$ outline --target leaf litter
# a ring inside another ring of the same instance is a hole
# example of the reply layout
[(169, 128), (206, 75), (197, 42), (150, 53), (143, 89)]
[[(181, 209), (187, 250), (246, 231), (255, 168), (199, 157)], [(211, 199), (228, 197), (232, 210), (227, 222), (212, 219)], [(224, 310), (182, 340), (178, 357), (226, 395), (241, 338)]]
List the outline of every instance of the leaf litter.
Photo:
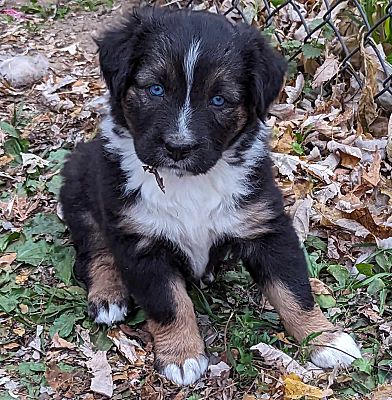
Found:
[[(22, 9), (19, 2), (10, 0), (0, 16), (5, 28), (0, 50), (0, 64), (4, 65), (23, 54), (23, 62), (36, 58), (41, 71), (27, 74), (23, 85), (6, 76), (0, 82), (0, 182), (2, 189), (0, 200), (0, 251), (0, 294), (1, 342), (0, 398), (47, 398), (98, 399), (102, 398), (185, 399), (253, 399), (336, 398), (385, 399), (390, 397), (392, 368), (391, 300), (392, 230), (392, 97), (386, 93), (374, 101), (374, 94), (382, 88), (385, 72), (352, 16), (346, 0), (337, 4), (331, 14), (350, 52), (359, 44), (359, 51), (351, 62), (366, 82), (362, 90), (353, 78), (340, 73), (342, 54), (338, 43), (330, 38), (328, 29), (315, 33), (291, 64), (288, 78), (268, 122), (272, 127), (272, 158), (275, 165), (277, 182), (283, 191), (286, 209), (292, 216), (306, 253), (313, 294), (324, 312), (340, 326), (353, 333), (362, 345), (363, 359), (350, 371), (320, 371), (307, 364), (306, 345), (303, 349), (286, 336), (274, 310), (264, 302), (241, 265), (233, 265), (228, 257), (212, 288), (191, 291), (201, 329), (211, 353), (209, 372), (195, 387), (182, 390), (153, 372), (153, 345), (144, 325), (144, 316), (136, 309), (122, 327), (106, 330), (93, 324), (86, 314), (86, 292), (73, 280), (72, 267), (74, 256), (56, 199), (61, 180), (58, 173), (64, 159), (75, 143), (92, 138), (96, 133), (99, 119), (108, 113), (107, 93), (100, 75), (91, 34), (99, 24), (111, 20), (113, 14), (132, 5), (122, 1), (106, 2), (57, 2)], [(287, 53), (297, 49), (306, 34), (296, 11), (290, 3), (274, 16), (275, 32), (282, 40), (281, 49)], [(296, 7), (309, 24), (314, 24), (325, 16), (325, 1), (296, 2)], [(257, 1), (247, 0), (241, 3), (248, 21), (261, 26), (265, 21)], [(219, 3), (200, 2), (195, 9), (228, 10), (227, 19), (237, 23), (241, 18), (231, 7), (231, 1)], [(382, 45), (375, 44), (380, 54), (387, 58)]]

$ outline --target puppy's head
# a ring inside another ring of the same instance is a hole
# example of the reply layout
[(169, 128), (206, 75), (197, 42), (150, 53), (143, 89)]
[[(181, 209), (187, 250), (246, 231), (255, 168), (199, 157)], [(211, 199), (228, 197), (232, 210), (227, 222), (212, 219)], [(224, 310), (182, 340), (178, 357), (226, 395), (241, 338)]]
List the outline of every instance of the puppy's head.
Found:
[(144, 164), (160, 168), (168, 168), (183, 173), (187, 172), (193, 174), (206, 173), (219, 159), (225, 151), (244, 135), (254, 132), (259, 120), (265, 119), (268, 108), (279, 92), (283, 82), (286, 65), (282, 57), (271, 49), (258, 30), (245, 24), (231, 25), (225, 17), (203, 12), (177, 11), (155, 8), (145, 8), (136, 11), (127, 18), (125, 25), (108, 32), (98, 42), (101, 68), (111, 94), (112, 112), (116, 122), (128, 128), (133, 137), (137, 155)]

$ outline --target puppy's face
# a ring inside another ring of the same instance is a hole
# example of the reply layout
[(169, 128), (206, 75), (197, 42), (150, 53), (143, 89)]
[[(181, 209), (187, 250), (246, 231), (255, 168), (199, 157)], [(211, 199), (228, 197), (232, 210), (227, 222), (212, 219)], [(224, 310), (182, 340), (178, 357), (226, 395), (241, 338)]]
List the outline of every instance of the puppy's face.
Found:
[(144, 164), (160, 168), (168, 168), (180, 174), (185, 173), (198, 174), (207, 172), (219, 159), (224, 151), (234, 144), (240, 137), (255, 128), (259, 119), (263, 119), (270, 104), (277, 95), (282, 84), (285, 67), (284, 61), (268, 47), (258, 31), (245, 25), (233, 26), (223, 17), (207, 13), (146, 8), (138, 11), (128, 19), (126, 25), (105, 35), (99, 43), (101, 67), (112, 96), (112, 112), (118, 123), (127, 126), (133, 137), (137, 155)]

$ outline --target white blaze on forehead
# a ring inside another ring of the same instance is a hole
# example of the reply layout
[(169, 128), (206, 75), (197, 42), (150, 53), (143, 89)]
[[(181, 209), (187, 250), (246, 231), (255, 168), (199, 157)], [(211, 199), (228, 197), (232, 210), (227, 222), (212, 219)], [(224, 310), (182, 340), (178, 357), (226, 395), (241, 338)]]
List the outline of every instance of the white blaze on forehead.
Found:
[(192, 112), (190, 104), (190, 95), (193, 83), (194, 73), (196, 63), (200, 53), (200, 42), (201, 41), (197, 40), (192, 42), (190, 47), (185, 57), (183, 65), (185, 74), (187, 88), (185, 101), (179, 113), (178, 122), (178, 136), (189, 138), (190, 134), (189, 127), (189, 121), (191, 117)]

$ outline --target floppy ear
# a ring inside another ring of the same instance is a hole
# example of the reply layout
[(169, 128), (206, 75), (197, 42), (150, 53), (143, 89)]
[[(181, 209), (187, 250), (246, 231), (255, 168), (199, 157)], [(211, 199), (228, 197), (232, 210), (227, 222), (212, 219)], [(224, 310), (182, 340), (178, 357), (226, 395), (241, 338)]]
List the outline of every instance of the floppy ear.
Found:
[(263, 36), (255, 27), (247, 26), (244, 33), (247, 38), (247, 54), (246, 58), (248, 65), (248, 71), (250, 78), (250, 85), (249, 89), (251, 94), (251, 101), (259, 118), (263, 120), (266, 118), (269, 108), (272, 103), (278, 96), (282, 88), (287, 68), (287, 63), (284, 57), (271, 47), (267, 40)]
[(115, 27), (108, 31), (104, 32), (100, 38), (95, 39), (98, 49), (100, 66), (104, 79), (113, 98), (117, 98), (123, 95), (137, 61), (142, 54), (142, 50), (139, 45), (141, 35), (144, 29), (144, 25), (152, 18), (152, 7), (135, 10), (124, 18), (120, 23), (118, 27)]

